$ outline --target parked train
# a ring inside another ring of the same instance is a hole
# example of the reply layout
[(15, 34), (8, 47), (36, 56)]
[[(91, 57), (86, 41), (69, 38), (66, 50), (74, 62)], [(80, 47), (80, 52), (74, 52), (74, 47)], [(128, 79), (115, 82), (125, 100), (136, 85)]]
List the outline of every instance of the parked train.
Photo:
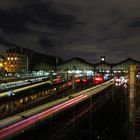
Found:
[(97, 75), (93, 77), (93, 83), (94, 85), (101, 84), (105, 81), (104, 76), (100, 75)]

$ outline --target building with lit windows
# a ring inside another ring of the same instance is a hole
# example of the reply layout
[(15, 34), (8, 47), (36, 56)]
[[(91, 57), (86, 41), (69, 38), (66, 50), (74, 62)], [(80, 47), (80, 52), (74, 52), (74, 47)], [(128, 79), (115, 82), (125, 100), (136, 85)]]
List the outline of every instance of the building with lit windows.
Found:
[(37, 71), (42, 70), (47, 71), (51, 69), (52, 70), (56, 69), (56, 60), (58, 60), (58, 64), (62, 62), (63, 60), (61, 58), (49, 55), (47, 55), (36, 52), (33, 50), (27, 48), (13, 47), (15, 48), (10, 48), (7, 50), (6, 59), (6, 69), (8, 73), (14, 73), (12, 74), (19, 73), (24, 73), (32, 71)]
[(5, 57), (1, 55), (0, 56), (0, 69), (5, 69), (6, 61), (5, 62)]
[(6, 61), (4, 56), (0, 55), (0, 77), (5, 75), (6, 73)]
[(116, 63), (110, 63), (106, 62), (105, 57), (106, 56), (101, 56), (101, 61), (98, 63), (91, 64), (80, 58), (73, 58), (71, 59), (66, 61), (60, 65), (59, 64), (58, 70), (67, 71), (72, 70), (70, 71), (76, 70), (80, 70), (84, 71), (85, 70), (90, 70), (95, 72), (93, 73), (100, 73), (104, 74), (109, 73), (116, 74), (114, 73), (119, 73), (123, 74), (124, 73), (128, 73), (130, 65), (137, 65), (140, 70), (140, 61), (130, 58), (127, 59), (123, 61)]
[(6, 69), (8, 73), (13, 73), (26, 72), (27, 70), (27, 58), (20, 48), (11, 48), (7, 50), (6, 59)]

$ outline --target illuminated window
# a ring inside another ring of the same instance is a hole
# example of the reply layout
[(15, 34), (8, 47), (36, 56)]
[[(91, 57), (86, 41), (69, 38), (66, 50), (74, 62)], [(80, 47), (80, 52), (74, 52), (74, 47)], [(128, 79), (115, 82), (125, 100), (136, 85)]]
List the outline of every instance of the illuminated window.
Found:
[(15, 60), (17, 60), (17, 57), (15, 57)]
[(6, 58), (9, 60), (10, 60), (10, 57)]
[(10, 59), (13, 60), (13, 57)]

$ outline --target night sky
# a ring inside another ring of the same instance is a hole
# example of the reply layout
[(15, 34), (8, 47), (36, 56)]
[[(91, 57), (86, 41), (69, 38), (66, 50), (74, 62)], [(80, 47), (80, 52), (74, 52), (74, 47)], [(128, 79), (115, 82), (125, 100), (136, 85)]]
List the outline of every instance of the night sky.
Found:
[(65, 60), (74, 57), (81, 57), (90, 62), (94, 63), (99, 61), (101, 55), (105, 55), (108, 62), (117, 62), (126, 58), (131, 57), (135, 59), (140, 60), (140, 0), (0, 0), (0, 47), (1, 55), (8, 48), (12, 46), (18, 46), (23, 47), (30, 48), (42, 53), (49, 54), (62, 57)]

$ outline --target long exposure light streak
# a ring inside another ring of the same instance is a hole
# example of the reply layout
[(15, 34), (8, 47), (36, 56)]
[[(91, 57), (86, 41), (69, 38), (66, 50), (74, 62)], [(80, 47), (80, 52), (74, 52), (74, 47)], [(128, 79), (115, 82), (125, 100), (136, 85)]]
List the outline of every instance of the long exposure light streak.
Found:
[(19, 121), (4, 128), (0, 129), (0, 138), (3, 138), (9, 135), (22, 129), (29, 126), (30, 125), (38, 121), (50, 116), (50, 115), (54, 115), (53, 114), (58, 112), (71, 106), (78, 103), (79, 102), (87, 98), (89, 96), (86, 94), (82, 95), (81, 95), (69, 100), (65, 102), (50, 108), (51, 109), (48, 109), (42, 112), (30, 117), (23, 120), (23, 119)]

